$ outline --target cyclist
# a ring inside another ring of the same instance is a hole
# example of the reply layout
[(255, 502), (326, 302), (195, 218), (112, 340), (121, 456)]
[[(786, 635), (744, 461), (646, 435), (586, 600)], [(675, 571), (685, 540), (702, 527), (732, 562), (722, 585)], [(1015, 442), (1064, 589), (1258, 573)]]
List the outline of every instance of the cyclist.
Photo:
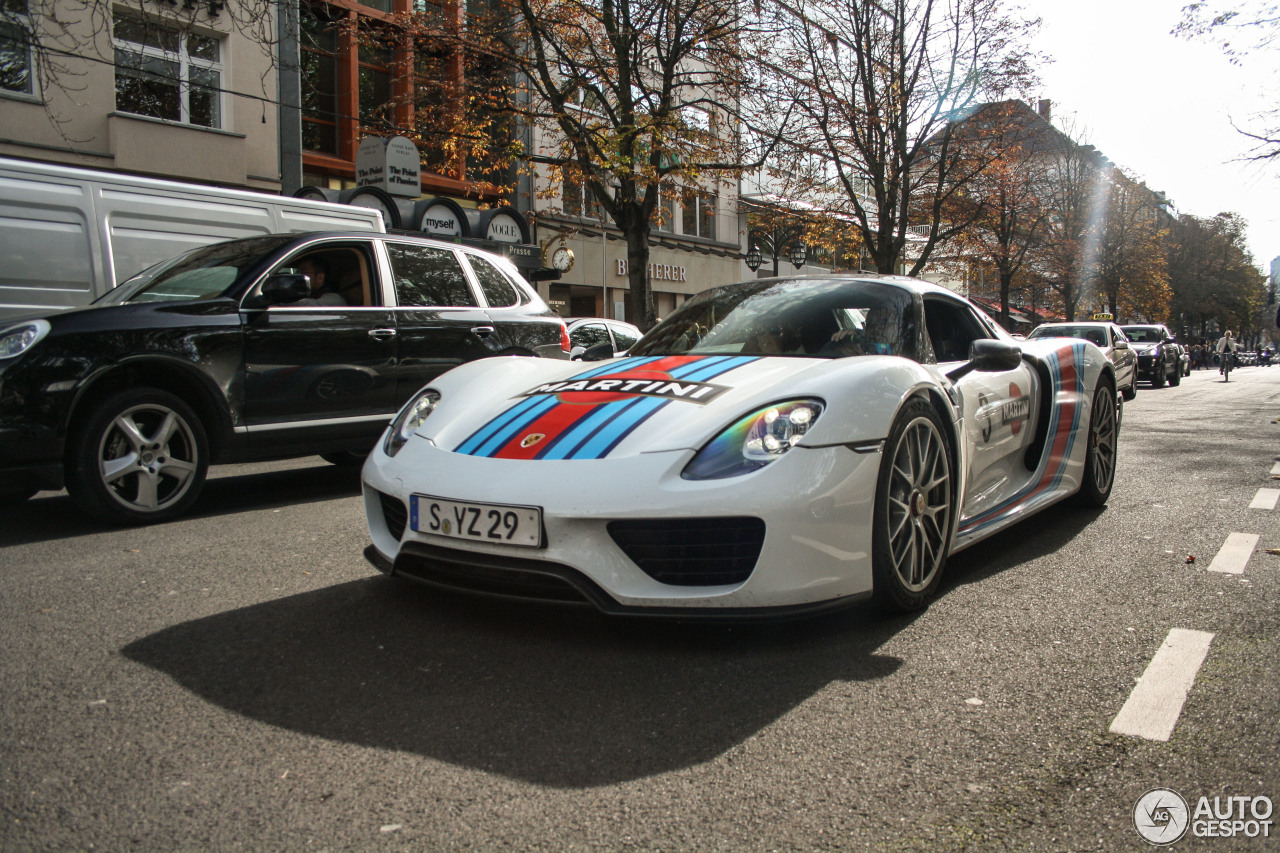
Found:
[(1224, 377), (1224, 381), (1229, 381), (1229, 373), (1234, 365), (1235, 354), (1238, 349), (1238, 345), (1234, 338), (1231, 330), (1226, 330), (1223, 337), (1218, 341), (1217, 350), (1220, 356), (1220, 372)]

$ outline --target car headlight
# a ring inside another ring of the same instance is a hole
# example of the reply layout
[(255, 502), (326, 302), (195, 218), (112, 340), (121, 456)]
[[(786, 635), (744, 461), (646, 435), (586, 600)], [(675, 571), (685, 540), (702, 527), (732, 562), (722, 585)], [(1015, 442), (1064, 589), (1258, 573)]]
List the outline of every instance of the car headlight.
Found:
[(9, 358), (16, 356), (28, 350), (41, 340), (50, 330), (50, 324), (45, 320), (37, 319), (3, 330), (0, 334), (0, 359)]
[(389, 456), (395, 456), (420, 427), (433, 410), (441, 395), (435, 389), (427, 388), (410, 400), (391, 423), (384, 444), (384, 452)]
[(751, 413), (723, 431), (699, 451), (680, 475), (686, 479), (697, 480), (726, 478), (746, 474), (764, 467), (784, 455), (799, 442), (817, 420), (823, 409), (823, 403), (812, 398), (774, 404)]

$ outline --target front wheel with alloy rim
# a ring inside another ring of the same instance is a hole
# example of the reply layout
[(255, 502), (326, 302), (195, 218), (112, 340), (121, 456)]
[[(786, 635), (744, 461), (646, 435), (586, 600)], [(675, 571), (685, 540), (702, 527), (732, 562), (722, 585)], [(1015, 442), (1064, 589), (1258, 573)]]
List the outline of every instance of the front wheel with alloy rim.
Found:
[(873, 538), (873, 595), (880, 607), (907, 612), (924, 607), (938, 587), (950, 542), (952, 529), (954, 465), (952, 450), (937, 412), (927, 401), (917, 398), (906, 403), (894, 421), (883, 451), (876, 492)]
[(1117, 453), (1117, 441), (1119, 429), (1119, 418), (1113, 400), (1115, 395), (1108, 383), (1100, 383), (1095, 392), (1091, 409), (1087, 448), (1081, 487), (1077, 495), (1077, 502), (1083, 506), (1100, 507), (1106, 504), (1113, 486)]
[(180, 515), (192, 504), (203, 487), (208, 467), (208, 447), (205, 431), (192, 409), (179, 397), (158, 389), (142, 388), (118, 392), (95, 405), (69, 447), (67, 485), (72, 497), (85, 511), (114, 523), (137, 524), (157, 522)]

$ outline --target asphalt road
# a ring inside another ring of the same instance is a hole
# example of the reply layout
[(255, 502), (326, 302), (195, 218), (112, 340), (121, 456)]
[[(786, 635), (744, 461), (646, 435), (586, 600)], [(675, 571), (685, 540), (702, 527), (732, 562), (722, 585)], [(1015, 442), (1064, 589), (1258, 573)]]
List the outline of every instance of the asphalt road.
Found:
[[(356, 473), (317, 460), (217, 469), (192, 517), (147, 529), (109, 529), (80, 517), (64, 494), (45, 493), (3, 514), (0, 530), (0, 850), (726, 850), (1144, 850), (1132, 818), (1137, 800), (1151, 788), (1172, 788), (1195, 809), (1199, 797), (1280, 797), (1280, 555), (1280, 510), (1250, 508), (1280, 455), (1280, 367), (1240, 369), (1228, 385), (1201, 371), (1174, 388), (1142, 389), (1125, 411), (1116, 490), (1102, 512), (1059, 507), (953, 558), (941, 596), (924, 613), (892, 618), (864, 608), (806, 622), (760, 627), (699, 627), (606, 620), (591, 612), (448, 596), (376, 574), (360, 556), (366, 541)], [(1213, 635), (1169, 741), (1112, 734), (1112, 723), (1174, 628)], [(1258, 535), (1240, 575), (1208, 570), (1231, 532)], [(1175, 850), (1280, 849), (1275, 838), (1197, 838), (1188, 833)]]

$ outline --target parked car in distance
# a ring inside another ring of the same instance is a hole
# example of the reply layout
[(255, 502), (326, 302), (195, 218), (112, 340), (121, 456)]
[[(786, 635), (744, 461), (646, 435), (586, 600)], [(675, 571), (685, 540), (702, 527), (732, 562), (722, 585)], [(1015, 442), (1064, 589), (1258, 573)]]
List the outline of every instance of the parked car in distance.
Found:
[(612, 356), (621, 356), (635, 344), (643, 334), (638, 327), (621, 321), (598, 318), (565, 318), (570, 341), (570, 358), (579, 358), (587, 349), (606, 342), (612, 344)]
[(1164, 325), (1154, 324), (1136, 324), (1121, 326), (1138, 356), (1139, 378), (1152, 382), (1154, 388), (1161, 388), (1167, 383), (1172, 386), (1179, 386), (1182, 375), (1181, 362), (1182, 347), (1176, 343), (1174, 337)]
[(82, 509), (117, 523), (153, 522), (179, 515), (197, 498), (210, 463), (320, 455), (336, 463), (361, 461), (401, 404), (438, 375), (464, 362), (494, 356), (563, 353), (569, 343), (565, 326), (504, 257), (444, 242), (375, 232), (326, 232), (251, 237), (197, 248), (143, 272), (85, 308), (12, 321), (0, 331), (0, 496), (23, 500), (36, 490), (66, 488)]
[(1073, 322), (1069, 323), (1045, 323), (1033, 330), (1027, 338), (1033, 340), (1054, 337), (1073, 337), (1088, 340), (1101, 348), (1115, 368), (1118, 389), (1126, 400), (1132, 400), (1136, 396), (1138, 376), (1138, 359), (1121, 327), (1109, 322)]

